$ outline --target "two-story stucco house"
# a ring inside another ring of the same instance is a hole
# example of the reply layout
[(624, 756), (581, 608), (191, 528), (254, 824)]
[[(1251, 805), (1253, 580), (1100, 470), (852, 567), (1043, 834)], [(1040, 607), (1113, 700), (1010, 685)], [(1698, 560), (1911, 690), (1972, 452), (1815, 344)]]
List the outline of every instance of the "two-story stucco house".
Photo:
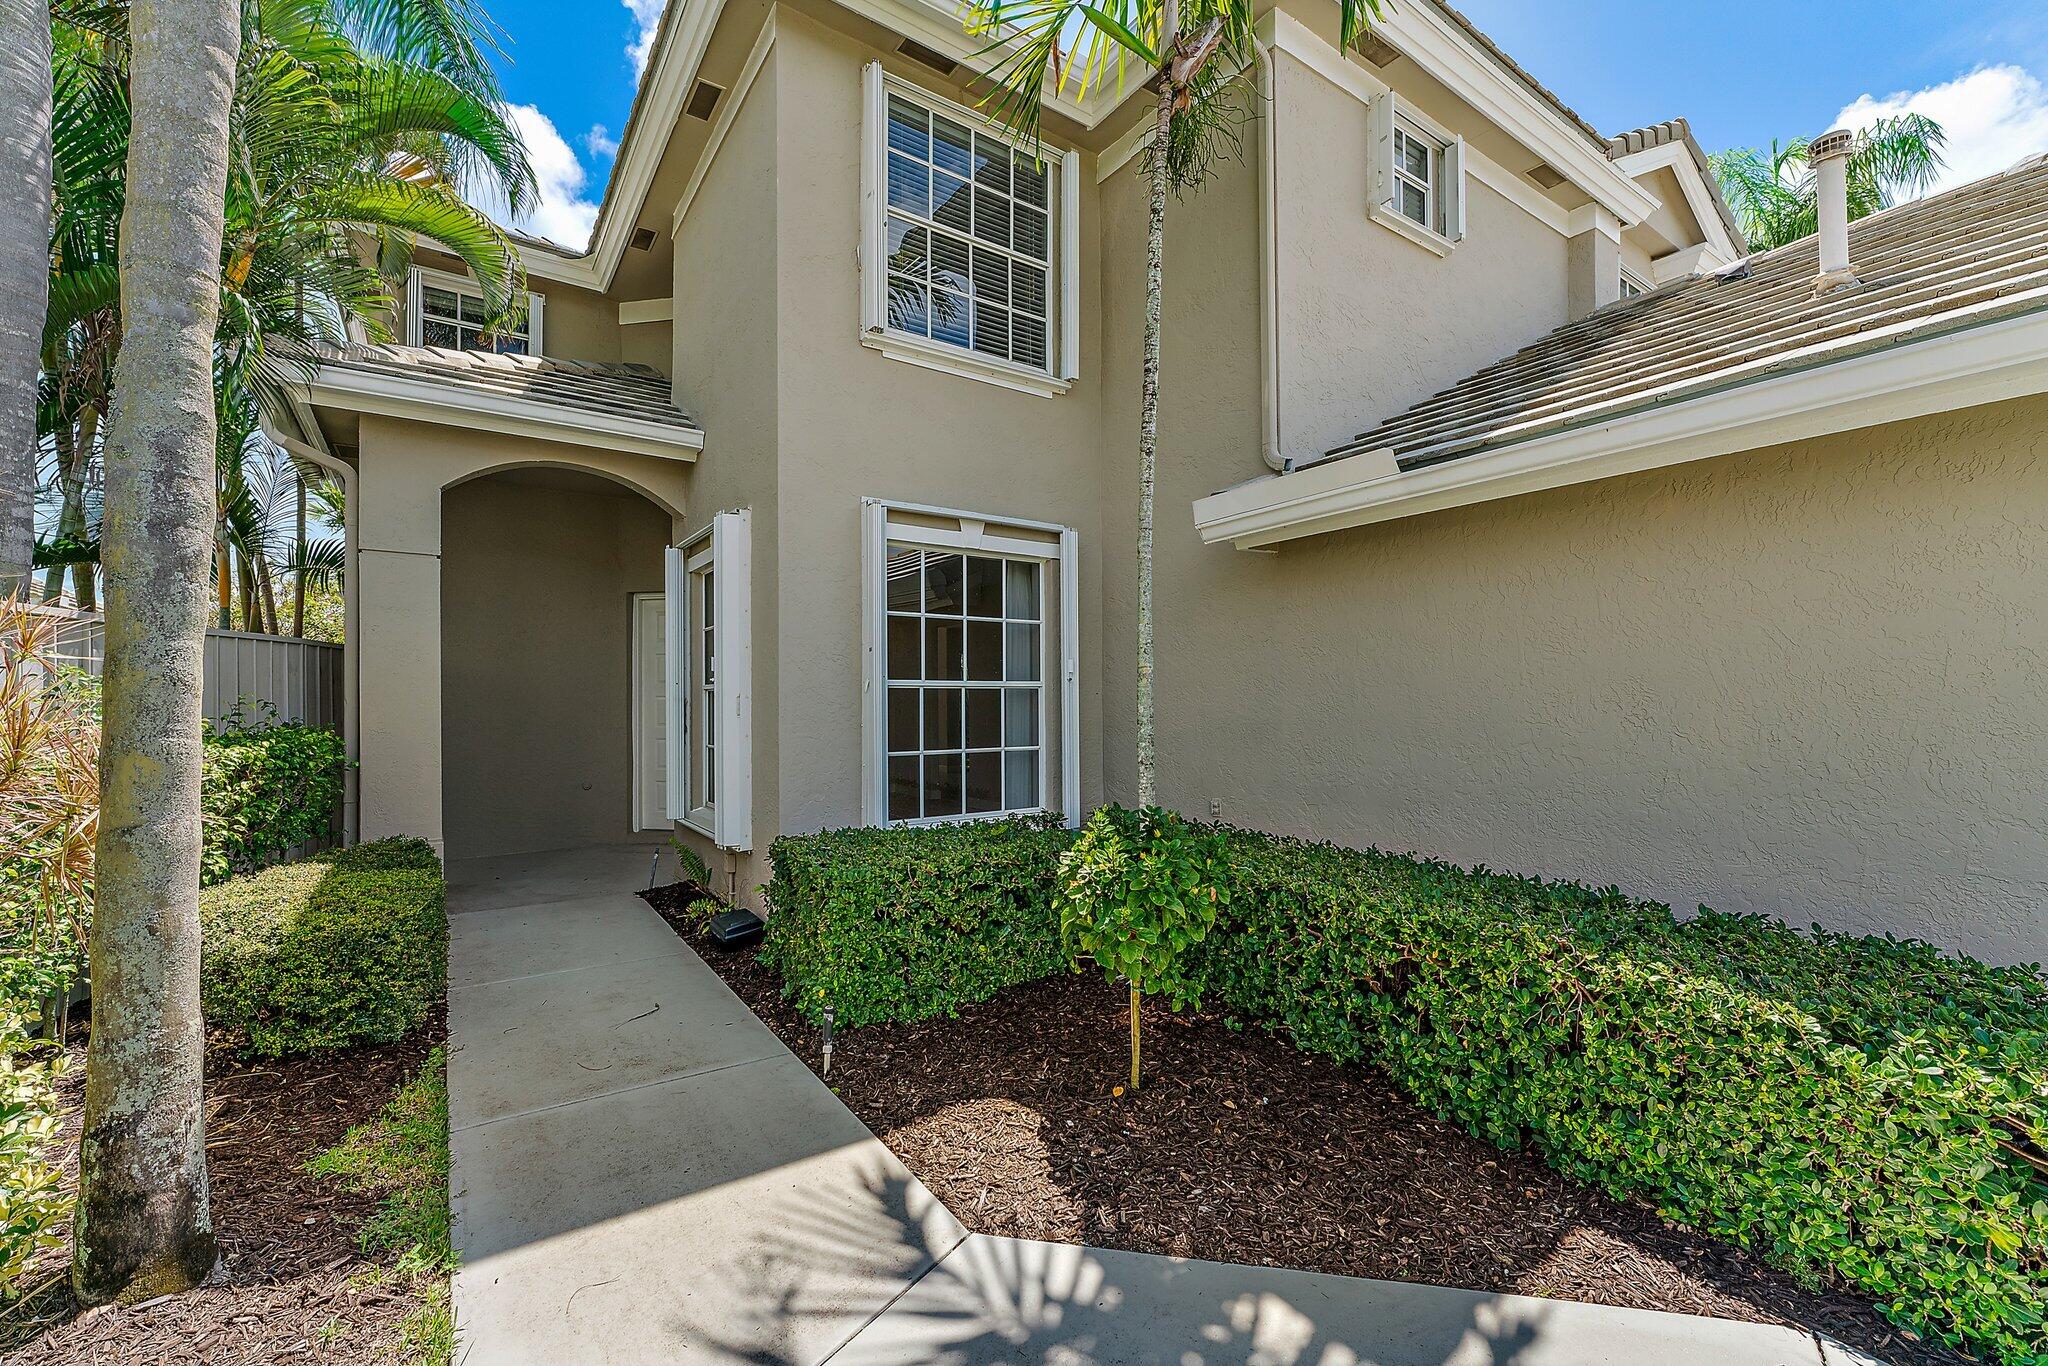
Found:
[[(1859, 223), (1844, 244), (1856, 283), (1821, 290), (1814, 242), (1750, 260), (1683, 121), (1604, 137), (1445, 5), (1396, 0), (1361, 52), (1338, 49), (1334, 5), (1278, 0), (1263, 17), (1265, 103), (1240, 161), (1170, 211), (1157, 561), (1160, 770), (1165, 800), (1189, 813), (1860, 930), (1891, 930), (2004, 961), (2048, 950), (2048, 165), (2032, 165)], [(674, 0), (661, 26), (588, 253), (526, 252), (533, 301), (524, 333), (480, 344), (473, 293), (448, 263), (418, 267), (400, 318), (407, 345), (360, 348), (325, 362), (280, 436), (348, 473), (355, 831), (428, 835), (456, 857), (667, 837), (678, 825), (746, 901), (778, 833), (1047, 810), (1069, 817), (1134, 792), (1134, 539), (1148, 97), (1136, 85), (1053, 102), (1042, 160), (1014, 149), (973, 109), (976, 50), (951, 6), (919, 0)]]

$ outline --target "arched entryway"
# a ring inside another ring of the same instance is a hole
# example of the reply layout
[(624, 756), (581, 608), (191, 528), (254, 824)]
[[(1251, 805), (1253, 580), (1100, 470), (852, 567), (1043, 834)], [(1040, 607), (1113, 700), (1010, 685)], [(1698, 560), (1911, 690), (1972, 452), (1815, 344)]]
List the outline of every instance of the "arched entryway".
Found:
[(585, 469), (525, 464), (469, 478), (444, 488), (441, 501), (441, 674), (442, 818), (448, 857), (458, 859), (665, 838), (668, 829), (651, 821), (646, 792), (658, 792), (659, 722), (663, 548), (672, 536), (672, 513), (632, 486)]

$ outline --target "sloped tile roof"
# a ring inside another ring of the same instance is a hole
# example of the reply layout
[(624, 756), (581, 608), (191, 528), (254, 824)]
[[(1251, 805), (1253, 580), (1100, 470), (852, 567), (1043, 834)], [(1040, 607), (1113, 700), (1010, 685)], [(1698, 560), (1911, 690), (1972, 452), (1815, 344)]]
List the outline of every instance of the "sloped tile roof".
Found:
[(352, 345), (342, 349), (322, 348), (314, 358), (323, 369), (337, 369), (452, 386), (477, 394), (522, 400), (560, 409), (566, 419), (582, 414), (635, 420), (694, 432), (701, 430), (692, 417), (673, 402), (669, 379), (646, 365), (596, 362), (397, 345)]
[(2006, 172), (1863, 219), (1851, 227), (1851, 263), (1862, 285), (1815, 297), (1816, 249), (1812, 238), (1751, 258), (1716, 274), (1684, 278), (1641, 296), (1609, 305), (1545, 337), (1330, 451), (1318, 464), (1366, 451), (1389, 449), (1404, 469), (1418, 468), (1886, 348), (1943, 332), (2048, 308), (2048, 156), (2036, 156)]

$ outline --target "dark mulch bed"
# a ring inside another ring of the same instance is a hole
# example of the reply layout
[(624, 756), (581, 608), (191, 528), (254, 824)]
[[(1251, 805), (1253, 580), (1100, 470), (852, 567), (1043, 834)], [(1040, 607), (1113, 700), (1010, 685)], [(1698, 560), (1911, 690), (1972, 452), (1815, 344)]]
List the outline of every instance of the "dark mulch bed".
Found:
[[(205, 1363), (210, 1366), (281, 1362), (357, 1363), (381, 1359), (420, 1299), (401, 1282), (380, 1283), (378, 1261), (358, 1251), (357, 1230), (379, 1202), (376, 1196), (350, 1194), (335, 1180), (306, 1173), (305, 1161), (337, 1143), (352, 1126), (372, 1120), (445, 1036), (445, 1016), (439, 1009), (425, 1026), (400, 1043), (313, 1059), (244, 1061), (222, 1042), (210, 1046), (207, 1061), (207, 1141), (213, 1221), (222, 1255), (209, 1282), (198, 1291), (125, 1308), (111, 1307), (78, 1314), (63, 1286), (61, 1257), (29, 1279), (58, 1278), (0, 1320), (0, 1350), (13, 1348), (10, 1363)], [(83, 1038), (73, 1044), (74, 1065), (63, 1085), (67, 1177), (75, 1182), (84, 1057)]]
[[(1266, 1033), (1233, 1031), (1214, 1016), (1145, 1011), (1145, 1085), (1140, 1097), (1112, 1097), (1129, 1072), (1126, 996), (1091, 972), (1013, 988), (953, 1019), (871, 1027), (838, 1036), (829, 1084), (966, 1225), (983, 1233), (1792, 1325), (1900, 1363), (1956, 1363), (1971, 1360), (1903, 1333), (1853, 1292), (1811, 1291), (1729, 1243), (1688, 1231), (1556, 1173), (1533, 1154), (1503, 1152), (1420, 1110), (1375, 1069), (1312, 1058)], [(781, 999), (779, 978), (745, 952), (719, 950), (677, 914), (695, 892), (682, 886), (657, 889), (646, 898), (814, 1071), (820, 1066), (820, 1034)]]

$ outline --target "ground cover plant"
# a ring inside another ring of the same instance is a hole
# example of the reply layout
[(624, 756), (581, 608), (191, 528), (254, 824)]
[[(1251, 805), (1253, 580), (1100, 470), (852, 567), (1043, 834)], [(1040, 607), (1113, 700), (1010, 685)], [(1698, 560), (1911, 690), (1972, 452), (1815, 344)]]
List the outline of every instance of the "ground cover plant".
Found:
[[(2035, 970), (1992, 968), (1895, 941), (1801, 934), (1755, 918), (1706, 915), (1682, 923), (1665, 907), (1604, 891), (1228, 830), (1229, 902), (1189, 962), (1218, 1018), (1269, 1028), (1308, 1053), (1376, 1066), (1423, 1106), (1503, 1151), (1537, 1153), (1556, 1169), (1668, 1218), (1743, 1245), (1813, 1285), (1853, 1286), (1900, 1322), (2014, 1364), (2048, 1360), (2048, 1076), (2048, 986)], [(925, 831), (890, 831), (778, 841), (765, 962), (781, 974), (792, 1004), (813, 1020), (829, 1005), (845, 1025), (940, 1016), (1051, 973), (1059, 935), (1049, 878), (1067, 834), (990, 826), (945, 833), (924, 863)], [(973, 902), (1002, 911), (994, 926), (959, 923), (919, 877), (971, 875)]]

